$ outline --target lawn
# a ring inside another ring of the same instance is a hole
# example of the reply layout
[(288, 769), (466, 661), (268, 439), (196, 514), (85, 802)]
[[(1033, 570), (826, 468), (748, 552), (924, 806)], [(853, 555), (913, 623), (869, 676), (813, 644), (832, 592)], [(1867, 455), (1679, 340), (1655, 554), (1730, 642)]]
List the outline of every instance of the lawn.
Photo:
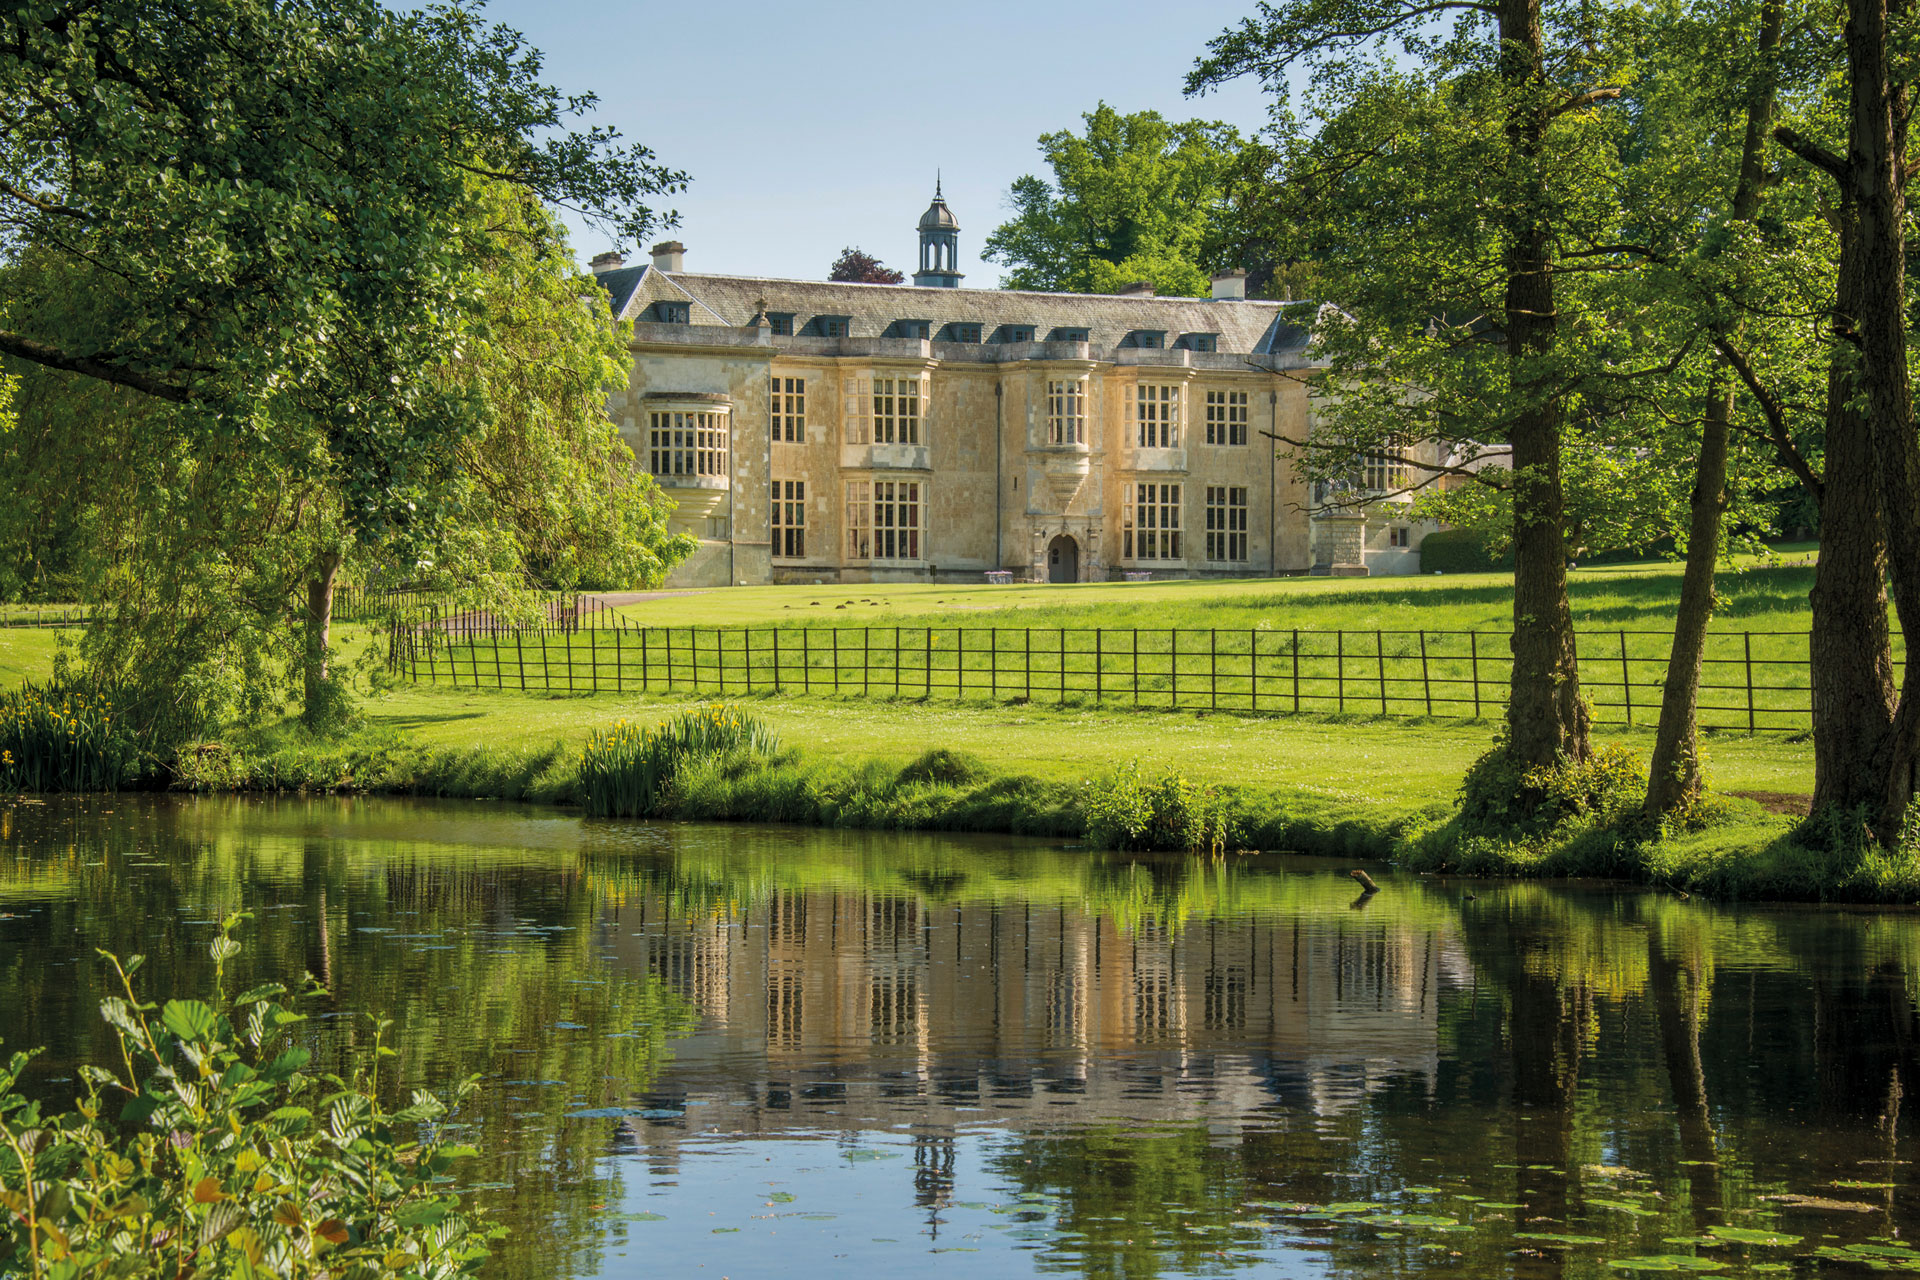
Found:
[[(0, 689), (11, 689), (26, 681), (44, 682), (52, 673), (53, 658), (62, 630), (36, 628), (0, 628)], [(75, 640), (79, 637), (79, 631), (74, 630), (63, 632)]]
[[(788, 743), (825, 759), (903, 761), (938, 746), (977, 755), (1001, 772), (1026, 774), (1047, 781), (1080, 782), (1136, 759), (1147, 769), (1177, 768), (1197, 780), (1255, 787), (1279, 786), (1372, 805), (1411, 810), (1450, 799), (1470, 762), (1489, 747), (1497, 726), (1491, 721), (1372, 719), (1053, 709), (1033, 706), (963, 706), (907, 700), (835, 701), (781, 696), (746, 701)], [(578, 744), (590, 730), (624, 718), (652, 723), (690, 705), (686, 699), (605, 695), (557, 696), (412, 686), (378, 697), (367, 705), (372, 720), (429, 747), (531, 749), (559, 740)], [(1709, 735), (1706, 745), (1713, 784), (1723, 790), (1799, 794), (1811, 791), (1812, 747), (1773, 736)], [(1599, 740), (1623, 742), (1644, 755), (1652, 750), (1650, 730), (1601, 732)]]
[[(1503, 631), (1511, 626), (1512, 588), (1510, 573), (1358, 579), (1298, 578), (995, 586), (933, 583), (746, 587), (666, 593), (616, 610), (632, 626), (742, 625), (1088, 627), (1246, 630), (1258, 627), (1361, 631), (1406, 629)], [(1717, 577), (1717, 630), (1806, 631), (1808, 620), (1807, 594), (1812, 584), (1811, 547), (1783, 545), (1772, 558), (1741, 557)], [(1651, 629), (1670, 631), (1682, 568), (1676, 562), (1577, 569), (1570, 574), (1570, 599), (1576, 625), (1583, 630)]]

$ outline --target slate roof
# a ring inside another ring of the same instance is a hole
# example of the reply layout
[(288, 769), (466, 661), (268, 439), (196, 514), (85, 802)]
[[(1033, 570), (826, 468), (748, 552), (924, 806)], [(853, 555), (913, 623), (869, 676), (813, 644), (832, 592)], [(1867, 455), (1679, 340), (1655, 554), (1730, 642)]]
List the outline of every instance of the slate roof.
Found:
[(1315, 304), (1278, 302), (957, 289), (794, 280), (687, 273), (668, 274), (647, 265), (600, 274), (616, 316), (645, 320), (648, 307), (656, 301), (691, 301), (690, 325), (744, 327), (763, 305), (769, 314), (792, 313), (796, 333), (816, 316), (849, 317), (849, 337), (883, 337), (899, 319), (930, 320), (935, 332), (948, 323), (979, 323), (984, 340), (1002, 326), (1031, 326), (1041, 341), (1057, 328), (1084, 328), (1093, 348), (1119, 348), (1134, 331), (1159, 331), (1170, 348), (1184, 333), (1216, 334), (1218, 351), (1247, 354), (1297, 353), (1306, 346)]

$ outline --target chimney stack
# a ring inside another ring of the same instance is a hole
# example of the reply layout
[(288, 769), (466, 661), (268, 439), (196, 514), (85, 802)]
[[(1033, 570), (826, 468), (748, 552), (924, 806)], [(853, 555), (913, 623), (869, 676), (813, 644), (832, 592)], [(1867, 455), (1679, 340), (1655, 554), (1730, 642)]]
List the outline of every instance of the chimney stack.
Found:
[(1247, 271), (1235, 269), (1214, 274), (1211, 280), (1211, 297), (1216, 300), (1245, 300)]
[(617, 251), (610, 251), (601, 253), (593, 257), (590, 264), (590, 269), (595, 276), (622, 268), (625, 264), (625, 258), (623, 254)]
[(671, 274), (681, 273), (684, 269), (685, 245), (677, 241), (667, 241), (654, 245), (651, 251), (653, 267), (657, 270)]
[(1152, 281), (1136, 281), (1123, 286), (1116, 291), (1116, 296), (1127, 297), (1145, 297), (1150, 298), (1155, 296), (1155, 289)]

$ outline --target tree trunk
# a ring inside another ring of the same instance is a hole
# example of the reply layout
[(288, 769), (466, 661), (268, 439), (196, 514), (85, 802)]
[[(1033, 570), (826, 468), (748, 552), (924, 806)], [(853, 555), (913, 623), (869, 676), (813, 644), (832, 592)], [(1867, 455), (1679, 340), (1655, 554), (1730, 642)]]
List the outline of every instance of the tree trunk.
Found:
[[(1920, 637), (1920, 441), (1915, 440), (1907, 361), (1904, 172), (1907, 94), (1893, 63), (1888, 0), (1850, 0), (1846, 35), (1849, 57), (1850, 103), (1848, 177), (1857, 208), (1858, 302), (1852, 317), (1860, 354), (1860, 374), (1881, 495), (1887, 553), (1897, 614), (1905, 636)], [(1913, 793), (1916, 760), (1920, 753), (1920, 646), (1908, 645), (1901, 695), (1885, 753), (1874, 827), (1883, 841), (1893, 843)]]
[(1508, 727), (1511, 753), (1523, 765), (1550, 767), (1562, 759), (1581, 761), (1589, 755), (1589, 716), (1579, 694), (1576, 648), (1567, 593), (1561, 454), (1562, 407), (1557, 394), (1545, 386), (1555, 375), (1535, 372), (1554, 351), (1556, 328), (1550, 215), (1546, 203), (1551, 186), (1539, 171), (1550, 116), (1544, 93), (1544, 41), (1538, 0), (1500, 0), (1501, 76), (1510, 95), (1508, 135), (1511, 192), (1523, 201), (1510, 216), (1507, 229), (1505, 323), (1513, 390), (1520, 404), (1509, 425), (1514, 487), (1514, 623)]
[(1721, 538), (1721, 522), (1725, 510), (1729, 423), (1733, 408), (1733, 391), (1720, 380), (1709, 389), (1691, 505), (1689, 540), (1644, 808), (1646, 813), (1657, 818), (1679, 808), (1698, 793), (1702, 784), (1697, 742), (1697, 698), (1706, 640), (1714, 603), (1714, 575)]
[(336, 580), (343, 558), (337, 550), (320, 553), (314, 564), (314, 575), (307, 585), (307, 604), (305, 620), (304, 671), (304, 719), (309, 727), (315, 727), (324, 710), (324, 693), (329, 677), (330, 630)]
[[(1705, 645), (1714, 605), (1714, 571), (1721, 542), (1721, 524), (1727, 504), (1728, 433), (1734, 406), (1734, 393), (1723, 375), (1709, 387), (1691, 503), (1689, 541), (1644, 810), (1657, 818), (1678, 809), (1698, 793), (1702, 785), (1697, 738), (1697, 702)], [(1781, 3), (1773, 0), (1764, 6), (1757, 40), (1758, 70), (1749, 97), (1741, 163), (1730, 211), (1735, 221), (1753, 218), (1764, 178), (1763, 155), (1775, 94), (1772, 58), (1778, 47), (1781, 28)]]
[[(1851, 350), (1838, 344), (1829, 373), (1819, 558), (1812, 592), (1809, 654), (1815, 774), (1812, 809), (1851, 809), (1873, 803), (1880, 795), (1880, 763), (1893, 720), (1895, 701), (1890, 631), (1887, 616), (1885, 539), (1872, 445), (1866, 420), (1854, 405), (1855, 377)], [(1844, 310), (1857, 269), (1851, 211), (1842, 209), (1840, 296)]]

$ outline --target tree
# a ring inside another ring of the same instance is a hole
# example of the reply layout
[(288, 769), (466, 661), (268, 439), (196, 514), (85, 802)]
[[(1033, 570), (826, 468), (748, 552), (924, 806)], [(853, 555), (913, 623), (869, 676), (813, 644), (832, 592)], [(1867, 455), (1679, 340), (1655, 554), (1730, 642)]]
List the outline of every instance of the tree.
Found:
[(832, 281), (897, 285), (905, 280), (903, 273), (886, 267), (876, 258), (855, 247), (848, 246), (832, 265), (828, 279)]
[[(103, 468), (99, 503), (95, 579), (110, 603), (87, 649), (95, 664), (150, 690), (149, 722), (190, 734), (222, 705), (259, 703), (268, 619), (285, 632), (287, 600), (304, 585), (304, 638), (287, 664), (309, 672), (308, 692), (324, 689), (327, 608), (333, 577), (350, 555), (400, 574), (428, 570), (484, 590), (511, 577), (498, 555), (454, 568), (453, 555), (502, 544), (497, 521), (514, 469), (476, 470), (499, 418), (493, 341), (521, 302), (489, 291), (502, 253), (521, 252), (548, 272), (561, 237), (540, 201), (567, 203), (637, 239), (659, 220), (638, 198), (677, 189), (685, 179), (603, 132), (567, 133), (560, 126), (592, 99), (565, 99), (538, 80), (539, 56), (459, 3), (400, 15), (366, 0), (294, 8), (258, 0), (101, 0), (81, 7), (29, 2), (0, 14), (0, 82), (10, 115), (0, 141), (0, 262), (8, 263), (9, 310), (0, 352), (43, 375), (34, 403), (120, 433), (135, 450)], [(575, 280), (573, 298), (540, 297), (605, 339), (574, 350), (574, 391), (533, 413), (580, 463), (616, 456), (578, 432), (611, 431), (600, 408), (583, 417), (578, 386), (600, 388), (611, 344), (603, 301)], [(629, 566), (672, 556), (644, 485), (638, 508), (604, 468), (594, 477), (613, 528), (638, 537)], [(159, 677), (176, 667), (198, 674), (166, 693)], [(214, 694), (222, 679), (247, 694)]]
[[(1566, 575), (1562, 438), (1593, 393), (1620, 386), (1637, 372), (1631, 344), (1604, 318), (1590, 277), (1573, 269), (1613, 241), (1622, 121), (1604, 106), (1620, 96), (1610, 10), (1544, 0), (1448, 0), (1425, 6), (1386, 0), (1285, 0), (1218, 37), (1187, 80), (1190, 93), (1250, 74), (1284, 97), (1291, 67), (1313, 67), (1318, 129), (1280, 111), (1275, 134), (1286, 198), (1274, 206), (1297, 218), (1344, 311), (1324, 310), (1315, 335), (1330, 360), (1323, 434), (1302, 445), (1311, 468), (1347, 471), (1360, 453), (1399, 449), (1411, 438), (1435, 439), (1464, 451), (1499, 442), (1508, 452), (1515, 557), (1513, 655), (1506, 747), (1522, 769), (1583, 760), (1589, 753), (1588, 714), (1580, 693)], [(1414, 60), (1412, 69), (1368, 57), (1377, 39), (1393, 39)], [(1450, 30), (1433, 25), (1439, 10), (1457, 15)]]
[(1162, 294), (1205, 297), (1210, 291), (1207, 250), (1215, 219), (1224, 206), (1226, 174), (1242, 138), (1229, 125), (1203, 121), (1169, 122), (1153, 110), (1123, 115), (1104, 103), (1083, 116), (1084, 135), (1065, 130), (1042, 135), (1038, 142), (1053, 176), (1051, 182), (1028, 174), (1014, 181), (1008, 195), (1015, 216), (988, 236), (982, 256), (1010, 268), (1001, 283), (1004, 288), (1108, 294), (1129, 283), (1147, 280)]
[[(1878, 577), (1868, 586), (1867, 573), (1886, 565), (1903, 634), (1920, 636), (1920, 442), (1915, 439), (1907, 350), (1908, 330), (1905, 234), (1909, 95), (1914, 14), (1903, 4), (1886, 0), (1848, 0), (1845, 29), (1845, 149), (1841, 153), (1787, 125), (1774, 129), (1775, 140), (1834, 182), (1841, 250), (1831, 326), (1839, 346), (1830, 396), (1827, 491), (1863, 512), (1878, 512), (1878, 528), (1846, 527), (1839, 542), (1823, 522), (1822, 558), (1852, 570), (1843, 599), (1857, 611), (1880, 594)], [(1848, 748), (1851, 783), (1843, 796), (1815, 796), (1823, 800), (1859, 799), (1869, 807), (1875, 832), (1884, 843), (1896, 844), (1913, 801), (1920, 767), (1920, 653), (1909, 652), (1890, 721), (1880, 717), (1881, 703), (1840, 741)], [(1880, 630), (1871, 628), (1862, 638), (1830, 637), (1835, 658), (1880, 672)], [(1842, 455), (1852, 468), (1836, 494), (1834, 468)], [(1824, 657), (1816, 636), (1815, 669)]]

